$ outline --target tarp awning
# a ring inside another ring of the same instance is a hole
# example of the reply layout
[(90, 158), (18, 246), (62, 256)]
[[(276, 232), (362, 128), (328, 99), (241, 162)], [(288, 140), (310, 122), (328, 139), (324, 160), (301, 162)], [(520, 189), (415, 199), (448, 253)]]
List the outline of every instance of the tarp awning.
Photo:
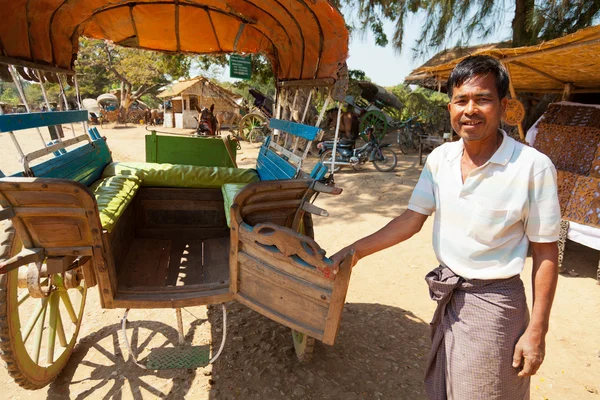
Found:
[(367, 81), (361, 81), (357, 83), (361, 89), (361, 96), (370, 102), (378, 101), (384, 105), (400, 110), (404, 107), (402, 103), (393, 93), (391, 93), (384, 88), (371, 82)]
[(261, 0), (163, 0), (159, 1), (143, 0), (130, 1), (116, 0), (30, 0), (26, 1), (0, 0), (2, 19), (0, 26), (0, 62), (14, 59), (71, 70), (78, 50), (78, 37), (83, 36), (98, 39), (107, 39), (124, 46), (178, 53), (262, 53), (269, 58), (278, 79), (285, 80), (336, 78), (339, 69), (345, 62), (348, 52), (348, 32), (343, 18), (337, 9), (326, 0), (295, 1)]
[(521, 92), (562, 92), (569, 83), (573, 92), (600, 92), (600, 25), (580, 30), (572, 34), (545, 42), (539, 45), (515, 48), (498, 48), (493, 46), (476, 48), (473, 52), (432, 66), (430, 62), (414, 70), (405, 80), (409, 83), (417, 84), (434, 89), (445, 89), (445, 84), (453, 68), (464, 58), (469, 55), (490, 55), (499, 59), (508, 67), (514, 89)]

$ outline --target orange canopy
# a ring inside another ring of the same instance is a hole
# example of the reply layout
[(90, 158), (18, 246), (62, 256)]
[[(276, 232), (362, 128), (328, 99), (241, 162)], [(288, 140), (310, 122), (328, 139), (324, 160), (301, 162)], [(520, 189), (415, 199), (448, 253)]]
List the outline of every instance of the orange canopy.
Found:
[(268, 57), (279, 80), (337, 78), (337, 72), (345, 62), (348, 52), (348, 32), (343, 18), (337, 9), (326, 0), (137, 0), (30, 0), (24, 1), (0, 0), (0, 61), (18, 60), (51, 67), (72, 70), (78, 48), (78, 37), (83, 36), (99, 39), (107, 39), (124, 46), (177, 53), (262, 53)]

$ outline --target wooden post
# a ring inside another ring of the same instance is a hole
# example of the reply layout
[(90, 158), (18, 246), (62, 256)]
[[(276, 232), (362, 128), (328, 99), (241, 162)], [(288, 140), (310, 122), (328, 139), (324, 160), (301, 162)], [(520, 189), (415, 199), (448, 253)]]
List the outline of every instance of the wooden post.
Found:
[[(28, 113), (32, 113), (28, 103), (25, 95), (24, 90), (15, 68), (11, 65), (9, 65), (9, 71), (16, 87), (25, 106)], [(46, 148), (46, 142), (43, 137), (40, 129), (37, 126), (36, 129), (43, 144)]]
[(317, 127), (319, 127), (324, 117), (324, 115), (331, 99), (330, 95), (328, 94), (327, 98), (326, 98), (321, 111), (319, 114), (318, 119), (315, 125)]
[[(37, 77), (38, 77), (42, 93), (46, 104), (47, 110), (49, 112), (51, 111), (51, 107), (46, 93), (43, 81), (43, 77), (39, 70), (36, 70)], [(52, 139), (59, 140), (57, 141), (62, 142), (62, 138), (59, 133), (59, 129), (58, 128), (49, 126), (48, 130)]]
[(570, 101), (572, 98), (573, 90), (574, 88), (572, 83), (566, 83), (562, 94), (562, 101)]
[[(508, 63), (503, 63), (507, 71), (509, 78), (509, 89), (511, 96), (511, 98), (517, 100), (516, 93), (513, 84)], [(525, 138), (524, 130), (521, 121), (519, 121), (517, 127), (518, 127), (519, 135), (521, 140), (524, 140)]]
[(302, 118), (300, 123), (302, 123), (303, 124), (305, 120), (309, 106), (310, 106), (313, 92), (313, 90), (312, 89), (309, 93), (305, 107)]
[[(19, 154), (21, 158), (21, 162), (23, 160), (25, 156), (22, 149), (19, 144), (15, 136), (13, 131), (9, 131), (8, 133)], [(2, 107), (0, 107), (0, 115), (4, 115), (4, 112)]]
[[(59, 74), (57, 74), (57, 78), (59, 83), (60, 91), (62, 95), (65, 104), (65, 108), (66, 110), (70, 110), (66, 96), (65, 90), (63, 85), (62, 80)], [(71, 122), (71, 126), (72, 132), (73, 137), (77, 137), (77, 135), (74, 128), (74, 126)], [(66, 82), (66, 78), (65, 76), (65, 80)]]
[(341, 119), (341, 103), (342, 102), (338, 101), (338, 114), (337, 116), (335, 132), (334, 141), (332, 152), (331, 173), (332, 177), (334, 174), (335, 160), (336, 158), (337, 146), (339, 135), (339, 131)]

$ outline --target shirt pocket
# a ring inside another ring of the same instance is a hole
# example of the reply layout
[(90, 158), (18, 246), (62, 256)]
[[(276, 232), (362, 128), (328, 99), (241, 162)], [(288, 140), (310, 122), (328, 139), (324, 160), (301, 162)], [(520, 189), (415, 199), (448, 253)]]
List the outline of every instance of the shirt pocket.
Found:
[(502, 236), (502, 234), (508, 226), (508, 220), (511, 213), (509, 209), (492, 209), (482, 205), (476, 204), (473, 209), (470, 220), (468, 225), (467, 234), (479, 242), (486, 244), (490, 244), (495, 240)]

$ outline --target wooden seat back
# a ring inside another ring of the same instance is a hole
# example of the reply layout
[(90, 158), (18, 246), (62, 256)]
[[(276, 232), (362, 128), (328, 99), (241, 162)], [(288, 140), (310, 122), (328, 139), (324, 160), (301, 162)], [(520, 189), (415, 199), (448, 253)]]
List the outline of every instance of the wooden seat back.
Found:
[[(49, 274), (62, 272), (77, 258), (84, 267), (83, 272), (88, 286), (94, 286), (96, 279), (95, 271), (108, 271), (114, 275), (113, 265), (107, 263), (102, 236), (102, 229), (94, 196), (80, 183), (69, 180), (37, 178), (20, 178), (6, 177), (0, 179), (0, 221), (10, 219), (23, 246), (23, 250), (15, 256), (0, 263), (0, 273), (5, 273), (27, 264), (46, 262)], [(111, 282), (99, 275), (101, 288), (111, 295), (114, 294), (116, 281)]]
[[(29, 176), (64, 179), (76, 181), (88, 186), (100, 178), (103, 170), (112, 160), (110, 152), (105, 140), (101, 138), (96, 128), (90, 128), (88, 133), (60, 141), (56, 141), (44, 148), (25, 155), (23, 171), (11, 176)], [(44, 112), (37, 113), (9, 114), (0, 116), (0, 132), (12, 132), (26, 129), (46, 127), (87, 121), (89, 113), (85, 110), (78, 110), (74, 111)], [(56, 157), (30, 167), (32, 161), (52, 153)], [(88, 142), (82, 146), (66, 152), (68, 147), (82, 142)]]
[[(257, 171), (262, 181), (269, 180), (275, 180), (292, 179), (300, 177), (306, 178), (321, 179), (327, 170), (321, 169), (318, 164), (310, 175), (304, 174), (301, 170), (303, 162), (307, 155), (312, 143), (317, 137), (321, 128), (279, 119), (273, 118), (270, 121), (270, 128), (279, 131), (276, 141), (272, 140), (272, 136), (268, 137), (260, 150), (257, 161)], [(303, 154), (298, 154), (301, 140), (305, 142), (304, 147)]]

